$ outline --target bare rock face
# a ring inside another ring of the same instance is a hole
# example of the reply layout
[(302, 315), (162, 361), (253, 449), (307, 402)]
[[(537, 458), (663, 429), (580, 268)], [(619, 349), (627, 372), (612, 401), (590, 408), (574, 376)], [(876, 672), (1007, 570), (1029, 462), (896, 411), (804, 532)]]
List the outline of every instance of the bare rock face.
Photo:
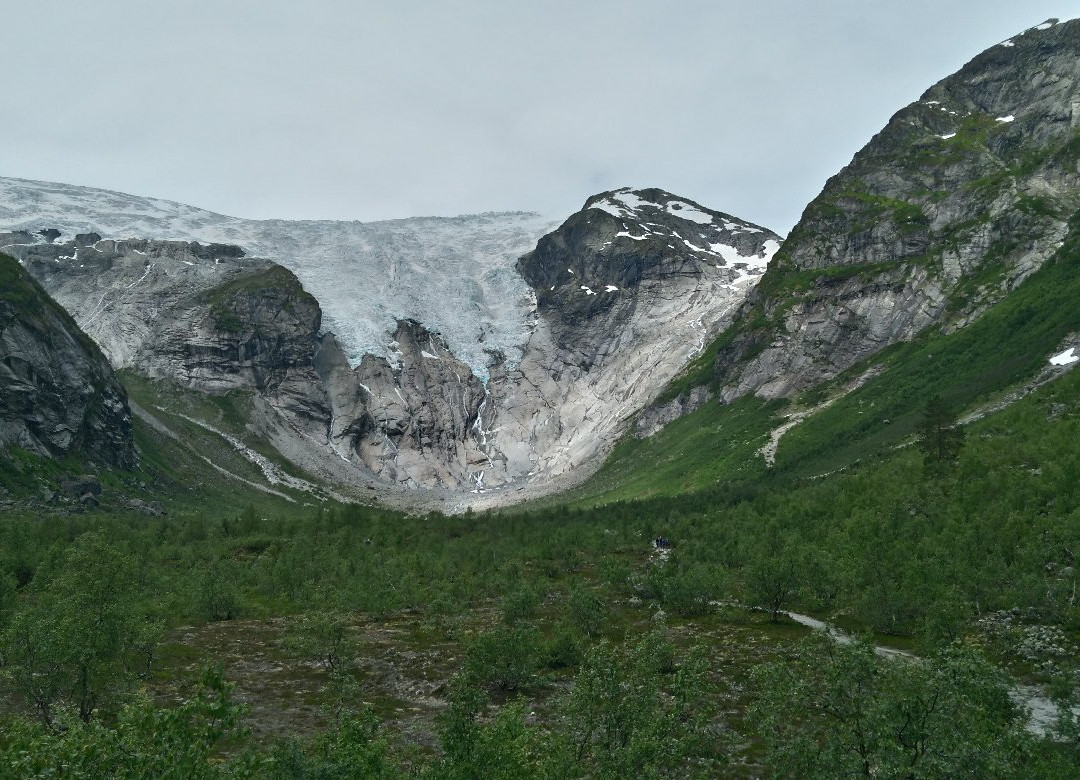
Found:
[(525, 481), (555, 489), (588, 474), (627, 426), (631, 417), (655, 398), (663, 388), (726, 325), (781, 243), (773, 232), (656, 189), (632, 191), (625, 189), (590, 197), (584, 208), (539, 242), (535, 251), (522, 258), (517, 267), (537, 292), (537, 323), (519, 364), (494, 370), (488, 386), (496, 412), (489, 427), (494, 448), (493, 461), (505, 465), (484, 477), (486, 485)]
[(324, 338), (315, 364), (327, 387), (334, 421), (329, 432), (329, 443), (342, 459), (357, 461), (380, 479), (410, 487), (459, 487), (471, 472), (482, 470), (487, 461), (478, 422), (486, 397), (484, 386), (463, 362), (454, 357), (442, 339), (414, 321), (401, 321), (393, 338), (401, 364), (396, 368), (383, 358), (366, 355), (360, 366), (352, 370), (332, 335)]
[(126, 394), (100, 350), (78, 327), (70, 316), (43, 291), (13, 258), (0, 254), (0, 447), (14, 446), (53, 458), (81, 456), (103, 465), (129, 469), (136, 463)]
[(0, 239), (100, 345), (115, 367), (134, 370), (148, 377), (169, 379), (203, 392), (220, 393), (235, 389), (250, 389), (289, 418), (325, 428), (330, 416), (312, 360), (322, 312), (289, 271), (266, 261), (247, 259), (238, 247), (179, 242), (101, 240), (91, 235), (70, 242), (22, 245), (8, 236)]
[(634, 428), (634, 435), (640, 438), (647, 438), (661, 431), (665, 426), (674, 421), (701, 408), (712, 399), (712, 393), (709, 387), (701, 386), (680, 394), (673, 399), (665, 403), (656, 404), (647, 408), (636, 418)]
[(786, 396), (828, 379), (893, 343), (906, 340), (930, 326), (961, 328), (1007, 294), (1054, 253), (1067, 231), (1067, 221), (1080, 204), (1080, 21), (1058, 24), (1051, 21), (979, 54), (960, 71), (930, 88), (919, 100), (899, 111), (810, 204), (739, 315), (730, 345), (719, 353), (717, 371), (724, 401), (752, 393), (768, 398)]

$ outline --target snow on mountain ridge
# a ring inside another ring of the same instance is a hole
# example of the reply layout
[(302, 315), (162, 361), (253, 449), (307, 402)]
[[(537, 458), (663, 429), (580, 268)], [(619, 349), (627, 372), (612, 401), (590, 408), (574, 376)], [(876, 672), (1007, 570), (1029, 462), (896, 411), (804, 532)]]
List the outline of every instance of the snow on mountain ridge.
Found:
[(442, 335), (453, 351), (485, 381), (493, 352), (503, 355), (511, 364), (517, 361), (532, 329), (536, 295), (515, 270), (516, 259), (533, 248), (539, 238), (558, 226), (558, 221), (527, 212), (490, 213), (452, 217), (422, 217), (376, 222), (250, 220), (223, 215), (170, 201), (129, 195), (95, 188), (0, 177), (0, 229), (33, 231), (56, 227), (68, 238), (76, 233), (96, 232), (107, 238), (142, 238), (236, 244), (253, 256), (270, 259), (292, 270), (323, 308), (323, 330), (333, 332), (355, 366), (366, 352), (397, 363), (392, 335), (399, 319), (414, 319)]
[[(711, 257), (717, 269), (728, 267), (736, 273), (738, 281), (746, 281), (761, 274), (780, 247), (780, 241), (773, 239), (765, 240), (749, 254), (742, 254), (739, 248), (729, 243), (742, 234), (761, 234), (766, 232), (764, 228), (744, 221), (722, 212), (716, 212), (658, 189), (634, 190), (625, 187), (620, 189), (594, 196), (587, 201), (585, 209), (596, 209), (607, 213), (623, 221), (624, 231), (616, 234), (616, 238), (624, 237), (637, 241), (644, 241), (651, 238), (668, 238), (680, 242), (693, 252)], [(671, 227), (650, 220), (670, 216), (709, 230), (722, 240), (706, 240), (702, 247), (694, 243)], [(631, 232), (630, 222), (641, 235)]]

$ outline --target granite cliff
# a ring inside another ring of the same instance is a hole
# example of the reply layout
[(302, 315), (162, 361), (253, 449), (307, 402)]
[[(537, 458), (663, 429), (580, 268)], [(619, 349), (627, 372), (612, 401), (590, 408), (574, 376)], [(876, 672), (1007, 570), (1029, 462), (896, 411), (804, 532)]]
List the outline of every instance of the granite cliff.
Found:
[(136, 462), (126, 394), (102, 352), (78, 327), (68, 313), (55, 303), (12, 257), (0, 254), (0, 447), (13, 446), (51, 458), (80, 458), (101, 466), (129, 468)]

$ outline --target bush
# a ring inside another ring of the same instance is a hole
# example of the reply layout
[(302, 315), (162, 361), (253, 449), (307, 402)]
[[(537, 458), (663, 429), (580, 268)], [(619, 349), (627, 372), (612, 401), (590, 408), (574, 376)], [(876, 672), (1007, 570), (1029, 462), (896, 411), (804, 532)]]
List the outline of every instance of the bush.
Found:
[(610, 610), (608, 606), (592, 589), (574, 586), (570, 592), (568, 607), (570, 622), (583, 634), (592, 637), (600, 635), (609, 615)]
[(571, 625), (564, 623), (558, 626), (550, 637), (544, 642), (542, 656), (544, 666), (550, 669), (559, 669), (575, 666), (580, 663), (584, 650), (585, 642), (580, 632)]
[(240, 592), (234, 567), (223, 561), (219, 560), (210, 565), (202, 579), (197, 596), (197, 614), (210, 621), (220, 621), (236, 619), (241, 613), (241, 605)]
[(1033, 740), (1024, 728), (1024, 716), (1010, 700), (1007, 678), (972, 649), (956, 642), (927, 660), (878, 658), (871, 643), (841, 645), (820, 634), (804, 641), (792, 660), (759, 666), (752, 676), (757, 699), (750, 712), (756, 733), (764, 736), (767, 763), (774, 776), (816, 778), (872, 775), (886, 777), (1026, 777), (1046, 775), (1028, 774)]
[(603, 641), (588, 652), (565, 704), (565, 736), (579, 760), (576, 774), (597, 777), (627, 777), (686, 776), (690, 758), (709, 758), (716, 736), (709, 733), (710, 706), (705, 698), (704, 677), (706, 668), (704, 654), (695, 650), (681, 667), (675, 668), (671, 643), (660, 632), (653, 632), (621, 647)]
[(658, 579), (658, 589), (661, 602), (667, 610), (684, 617), (703, 615), (711, 610), (710, 601), (717, 599), (721, 595), (723, 578), (717, 569), (700, 564), (677, 567), (670, 564), (664, 567)]
[(543, 592), (528, 581), (520, 584), (505, 595), (502, 600), (501, 606), (502, 618), (505, 624), (511, 625), (519, 621), (531, 618), (543, 601)]
[(278, 780), (305, 778), (350, 778), (357, 777), (378, 779), (404, 777), (403, 773), (388, 760), (389, 744), (380, 733), (380, 722), (372, 711), (365, 709), (344, 716), (329, 730), (321, 734), (306, 747), (296, 740), (288, 740), (275, 745), (270, 754), (270, 766), (264, 769), (268, 777)]
[(487, 696), (464, 677), (457, 677), (451, 684), (450, 705), (442, 719), (440, 734), (443, 757), (426, 776), (441, 778), (485, 778), (513, 780), (524, 777), (569, 777), (570, 758), (558, 742), (539, 729), (526, 724), (524, 704), (513, 702), (503, 707), (492, 718), (484, 718), (489, 704)]
[(541, 652), (540, 635), (536, 628), (520, 623), (513, 626), (498, 626), (477, 636), (466, 650), (465, 673), (467, 678), (488, 687), (505, 691), (517, 691), (533, 683), (538, 669)]
[(63, 729), (55, 730), (19, 718), (8, 724), (0, 744), (0, 764), (8, 773), (4, 777), (62, 777), (85, 778), (128, 777), (207, 778), (219, 776), (220, 751), (225, 742), (234, 742), (246, 735), (238, 725), (243, 709), (231, 700), (231, 689), (218, 670), (209, 670), (204, 673), (196, 697), (178, 707), (169, 709), (157, 708), (144, 698), (122, 708), (114, 726), (110, 728), (97, 721), (86, 723), (76, 719), (65, 723)]
[(289, 650), (295, 654), (321, 664), (327, 671), (334, 673), (349, 669), (355, 660), (356, 650), (347, 619), (344, 615), (329, 611), (318, 611), (300, 617), (291, 623), (287, 629), (286, 644)]

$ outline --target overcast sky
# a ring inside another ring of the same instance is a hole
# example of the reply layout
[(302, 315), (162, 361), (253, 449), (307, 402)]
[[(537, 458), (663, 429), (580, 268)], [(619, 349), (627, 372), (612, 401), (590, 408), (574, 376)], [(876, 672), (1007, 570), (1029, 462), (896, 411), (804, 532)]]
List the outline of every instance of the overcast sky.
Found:
[(241, 217), (374, 219), (524, 209), (561, 217), (578, 209), (590, 194), (620, 186), (657, 186), (786, 233), (821, 186), (900, 108), (987, 47), (1047, 19), (1080, 17), (1080, 0), (623, 0), (429, 0), (288, 0), (102, 0), (98, 2), (6, 2), (0, 90), (5, 106), (0, 127), (0, 175), (80, 184), (166, 198)]

